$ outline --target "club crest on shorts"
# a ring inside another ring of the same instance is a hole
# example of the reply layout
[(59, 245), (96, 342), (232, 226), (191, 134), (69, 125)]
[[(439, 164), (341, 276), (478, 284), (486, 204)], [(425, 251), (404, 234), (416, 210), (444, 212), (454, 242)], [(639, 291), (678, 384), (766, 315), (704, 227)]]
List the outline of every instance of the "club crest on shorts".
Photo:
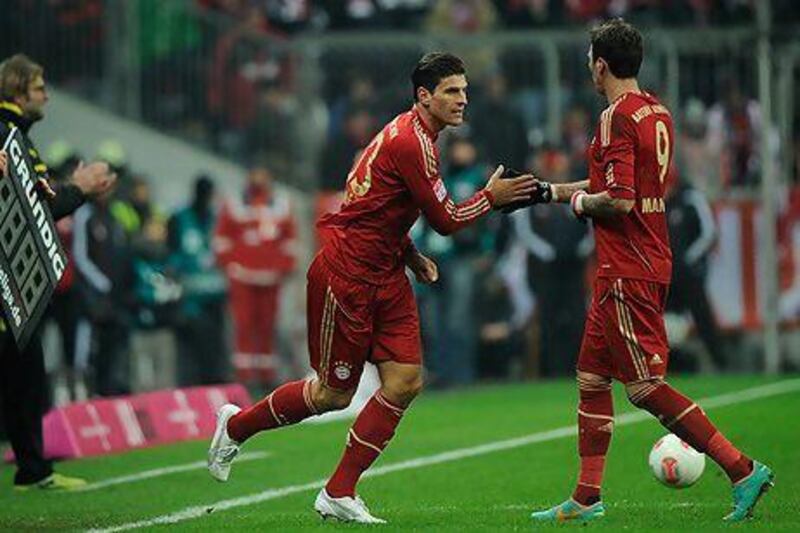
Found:
[(334, 364), (334, 373), (335, 377), (341, 381), (347, 380), (351, 375), (352, 366), (345, 362), (339, 361)]

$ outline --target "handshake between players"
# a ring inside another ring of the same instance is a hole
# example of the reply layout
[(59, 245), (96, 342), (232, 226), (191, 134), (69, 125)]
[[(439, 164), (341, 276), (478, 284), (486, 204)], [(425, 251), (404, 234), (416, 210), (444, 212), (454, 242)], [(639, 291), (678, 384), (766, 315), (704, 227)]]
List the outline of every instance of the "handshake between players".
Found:
[(509, 214), (519, 209), (542, 203), (548, 203), (553, 199), (552, 187), (550, 183), (540, 180), (531, 172), (522, 172), (499, 165), (490, 178), (486, 188), (493, 198), (493, 206), (505, 214)]

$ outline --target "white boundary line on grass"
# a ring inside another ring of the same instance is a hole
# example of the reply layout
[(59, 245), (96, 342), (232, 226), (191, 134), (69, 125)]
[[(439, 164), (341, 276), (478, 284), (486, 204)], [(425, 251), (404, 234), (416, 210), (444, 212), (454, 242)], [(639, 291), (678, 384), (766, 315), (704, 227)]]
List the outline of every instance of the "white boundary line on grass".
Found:
[[(307, 483), (266, 490), (259, 493), (218, 501), (204, 505), (188, 507), (177, 512), (106, 528), (90, 529), (90, 533), (108, 533), (166, 524), (172, 524), (202, 517), (214, 511), (222, 511), (234, 508), (251, 505), (298, 493), (322, 488), (326, 484), (327, 478)], [(363, 477), (376, 477), (395, 472), (444, 463), (571, 436), (577, 434), (577, 427), (573, 425), (527, 435), (522, 437), (493, 442), (478, 446), (463, 448), (400, 462), (368, 470)], [(738, 404), (791, 392), (800, 391), (800, 379), (791, 379), (702, 399), (696, 402), (705, 408), (710, 408)], [(627, 425), (636, 423), (653, 418), (647, 412), (637, 411), (618, 416), (615, 420), (615, 425)]]
[[(195, 462), (149, 470), (130, 475), (107, 479), (99, 482), (91, 483), (83, 487), (74, 490), (73, 492), (84, 492), (96, 490), (110, 486), (124, 484), (181, 472), (203, 469), (207, 468), (207, 461), (204, 460)], [(263, 451), (252, 452), (244, 453), (237, 458), (237, 461), (249, 461), (261, 459), (268, 457), (272, 453)]]

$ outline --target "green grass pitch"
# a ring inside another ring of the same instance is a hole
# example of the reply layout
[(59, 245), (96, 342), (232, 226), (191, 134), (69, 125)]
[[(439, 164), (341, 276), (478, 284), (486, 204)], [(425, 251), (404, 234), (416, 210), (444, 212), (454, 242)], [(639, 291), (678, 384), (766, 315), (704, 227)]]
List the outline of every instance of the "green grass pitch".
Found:
[[(580, 526), (570, 524), (557, 526), (531, 524), (528, 512), (560, 502), (570, 494), (577, 473), (576, 437), (572, 434), (478, 454), (474, 447), (575, 425), (576, 388), (573, 381), (553, 382), (482, 387), (443, 393), (424, 393), (405, 417), (392, 444), (374, 466), (378, 474), (361, 481), (360, 492), (375, 514), (390, 521), (381, 531), (518, 531)], [(318, 489), (313, 486), (330, 475), (341, 453), (349, 421), (317, 425), (303, 425), (257, 436), (245, 445), (243, 452), (268, 452), (266, 458), (235, 463), (229, 483), (214, 483), (203, 467), (81, 493), (14, 492), (11, 488), (12, 468), (5, 466), (0, 471), (0, 530), (80, 530), (113, 527), (182, 513), (190, 518), (168, 526), (145, 522), (145, 530), (172, 528), (199, 531), (238, 530), (256, 531), (349, 530), (367, 527), (321, 521), (311, 508)], [(651, 445), (665, 431), (653, 420), (619, 422), (611, 444), (604, 495), (608, 516), (586, 527), (616, 531), (758, 529), (800, 531), (800, 389), (796, 376), (780, 377), (675, 378), (672, 383), (696, 400), (763, 386), (774, 381), (794, 380), (794, 390), (765, 397), (726, 396), (725, 405), (706, 408), (711, 419), (744, 451), (774, 467), (777, 486), (759, 503), (755, 518), (745, 525), (727, 526), (720, 519), (730, 508), (730, 491), (725, 476), (709, 459), (702, 479), (690, 489), (674, 490), (659, 485), (648, 471), (647, 458)], [(205, 460), (207, 442), (197, 441), (117, 455), (60, 463), (57, 471), (95, 482)], [(634, 411), (616, 385), (615, 402), (617, 414)], [(446, 456), (436, 454), (464, 449), (470, 452)], [(260, 502), (247, 498), (261, 493)], [(409, 462), (433, 456), (434, 460)]]

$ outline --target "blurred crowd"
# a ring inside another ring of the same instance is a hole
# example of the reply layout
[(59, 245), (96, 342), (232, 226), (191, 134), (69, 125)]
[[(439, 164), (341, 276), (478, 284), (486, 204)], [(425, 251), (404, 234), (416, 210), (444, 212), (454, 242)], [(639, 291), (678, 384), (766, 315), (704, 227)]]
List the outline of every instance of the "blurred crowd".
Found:
[[(366, 55), (348, 47), (332, 47), (321, 52), (319, 89), (301, 74), (303, 62), (287, 45), (295, 32), (312, 28), (317, 13), (333, 28), (366, 28), (421, 29), (434, 35), (477, 33), (530, 24), (540, 16), (542, 25), (554, 26), (571, 21), (583, 25), (607, 16), (644, 17), (643, 23), (698, 25), (753, 20), (753, 2), (735, 0), (726, 2), (686, 1), (495, 2), (477, 0), (310, 3), (233, 1), (202, 3), (208, 11), (219, 13), (229, 26), (214, 42), (204, 113), (210, 117), (206, 140), (221, 152), (239, 160), (256, 153), (265, 154), (303, 189), (335, 190), (349, 168), (353, 153), (368, 142), (377, 127), (408, 106), (407, 69), (423, 51), (408, 45), (382, 48), (379, 53)], [(530, 162), (531, 152), (542, 148), (545, 138), (569, 155), (569, 175), (580, 178), (587, 135), (603, 105), (587, 82), (583, 49), (567, 50), (561, 69), (561, 139), (548, 139), (546, 122), (548, 101), (542, 75), (545, 65), (538, 48), (514, 47), (455, 50), (467, 60), (471, 82), (468, 115), (480, 156), (489, 161), (505, 161), (518, 168)], [(681, 164), (703, 191), (715, 196), (730, 187), (751, 186), (758, 182), (758, 149), (762, 128), (754, 78), (735, 59), (713, 68), (702, 62), (682, 64), (680, 125), (686, 147)], [(153, 105), (154, 117), (166, 117), (165, 126), (182, 121)], [(647, 87), (657, 93), (665, 91), (664, 80), (652, 77)], [(800, 151), (796, 157), (791, 179), (800, 180)], [(300, 160), (311, 164), (310, 176), (302, 176)], [(162, 95), (155, 91), (147, 101), (160, 102)], [(784, 7), (775, 2), (776, 12)], [(800, 124), (798, 112), (793, 123)]]
[[(386, 29), (417, 30), (421, 28), (446, 26), (453, 31), (468, 32), (498, 29), (531, 28), (546, 26), (584, 25), (598, 19), (622, 16), (637, 24), (682, 25), (729, 25), (746, 23), (754, 17), (754, 0), (467, 0), (344, 0), (333, 2), (306, 0), (196, 0), (199, 6), (233, 17), (248, 17), (251, 10), (263, 15), (265, 28), (277, 35), (288, 35), (305, 31), (369, 29)], [(791, 1), (777, 1), (775, 7), (778, 15), (791, 12)]]
[[(425, 49), (421, 40), (406, 39), (365, 54), (362, 44), (334, 41), (313, 49), (292, 47), (298, 36), (339, 35), (354, 29), (410, 30), (431, 36), (479, 34), (513, 28), (585, 28), (595, 20), (620, 15), (648, 27), (722, 28), (754, 23), (756, 3), (750, 0), (445, 0), (353, 0), (317, 3), (307, 0), (185, 0), (170, 2), (141, 0), (115, 16), (137, 21), (137, 31), (110, 36), (111, 7), (100, 0), (86, 2), (22, 0), (0, 24), (0, 48), (22, 49), (48, 66), (48, 79), (99, 100), (109, 96), (93, 85), (117, 78), (124, 85), (132, 80), (108, 69), (112, 45), (135, 55), (139, 118), (165, 131), (193, 140), (237, 162), (266, 159), (279, 175), (303, 190), (336, 189), (355, 152), (385, 120), (409, 106), (408, 72)], [(471, 103), (468, 111), (482, 158), (523, 166), (546, 139), (569, 155), (570, 171), (580, 172), (586, 134), (602, 105), (586, 81), (585, 48), (561, 44), (559, 106), (561, 138), (554, 140), (547, 110), (554, 105), (544, 81), (547, 62), (538, 46), (519, 45), (473, 46), (458, 51), (469, 67)], [(758, 147), (761, 122), (754, 67), (741, 50), (724, 49), (706, 57), (680, 57), (678, 125), (683, 137), (684, 166), (704, 191), (714, 195), (728, 188), (758, 182)], [(772, 1), (773, 19), (778, 28), (800, 22), (800, 12), (795, 1)], [(655, 58), (641, 76), (647, 89), (664, 95), (666, 82)], [(800, 135), (788, 149), (794, 154), (790, 179), (800, 182)], [(800, 106), (794, 106), (793, 131), (800, 131)], [(710, 167), (704, 160), (720, 161)], [(114, 108), (124, 97), (109, 103)]]
[[(70, 217), (59, 221), (58, 230), (71, 260), (49, 310), (50, 335), (62, 349), (50, 351), (61, 355), (50, 364), (55, 403), (60, 404), (93, 396), (112, 396), (153, 389), (239, 381), (259, 393), (275, 384), (282, 377), (275, 332), (281, 286), (295, 270), (297, 244), (294, 215), (286, 195), (274, 188), (270, 167), (256, 161), (250, 169), (241, 195), (229, 198), (218, 197), (212, 176), (197, 175), (185, 206), (167, 213), (151, 194), (150, 178), (130, 167), (123, 147), (114, 140), (103, 141), (94, 157), (109, 163), (119, 175), (119, 187), (111, 193), (93, 199)], [(66, 141), (56, 141), (45, 151), (54, 180), (66, 179), (82, 158)]]

